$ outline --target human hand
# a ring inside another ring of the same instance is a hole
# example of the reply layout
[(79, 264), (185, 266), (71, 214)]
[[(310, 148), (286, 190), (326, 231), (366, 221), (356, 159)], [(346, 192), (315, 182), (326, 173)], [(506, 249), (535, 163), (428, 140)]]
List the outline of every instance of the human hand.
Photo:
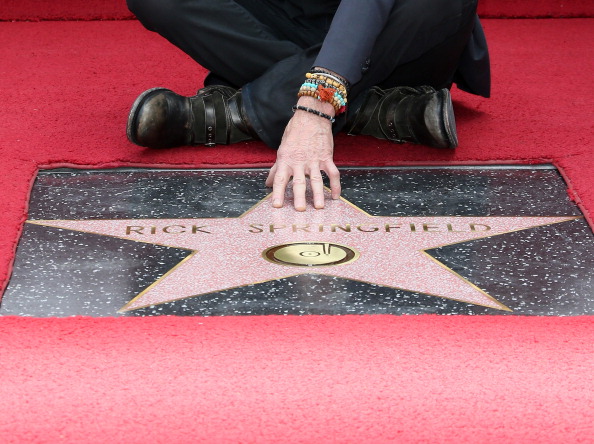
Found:
[[(327, 119), (305, 111), (297, 110), (286, 127), (277, 155), (277, 159), (270, 171), (265, 185), (273, 187), (272, 198), (273, 207), (279, 208), (283, 206), (286, 188), (291, 177), (294, 200), (294, 206), (297, 211), (306, 211), (306, 201), (307, 175), (313, 192), (314, 207), (319, 209), (324, 207), (324, 193), (322, 171), (326, 173), (330, 180), (331, 195), (333, 199), (339, 199), (341, 190), (339, 172), (333, 161), (333, 151), (334, 145), (331, 122)], [(334, 116), (334, 108), (328, 103), (321, 102), (311, 97), (301, 97), (297, 104), (315, 109), (330, 115)]]

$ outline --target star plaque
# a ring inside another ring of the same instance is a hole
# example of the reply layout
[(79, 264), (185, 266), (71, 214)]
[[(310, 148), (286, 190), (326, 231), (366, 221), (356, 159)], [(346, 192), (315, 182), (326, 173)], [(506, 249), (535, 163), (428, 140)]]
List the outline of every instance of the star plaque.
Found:
[(101, 220), (83, 221), (29, 221), (35, 224), (187, 249), (193, 252), (173, 269), (123, 307), (123, 311), (136, 309), (238, 287), (309, 273), (328, 275), (426, 294), (502, 310), (509, 309), (426, 253), (428, 249), (571, 220), (575, 217), (372, 217), (343, 198), (333, 201), (326, 191), (326, 208), (317, 211), (310, 205), (305, 212), (297, 212), (292, 208), (290, 196), (283, 209), (273, 209), (269, 196), (238, 218)]
[[(327, 196), (325, 209), (297, 212), (292, 209), (290, 191), (284, 209), (274, 209), (267, 194), (250, 205), (239, 185), (234, 193), (213, 190), (212, 198), (230, 199), (219, 206), (236, 207), (233, 214), (208, 214), (208, 208), (199, 217), (162, 217), (150, 217), (150, 212), (129, 217), (55, 218), (28, 220), (27, 227), (56, 231), (61, 236), (68, 234), (154, 248), (148, 255), (159, 261), (172, 251), (179, 252), (178, 259), (167, 260), (161, 271), (123, 299), (118, 295), (93, 293), (97, 300), (106, 297), (122, 300), (121, 306), (113, 304), (114, 314), (135, 315), (170, 307), (194, 307), (227, 304), (229, 315), (236, 311), (248, 315), (253, 308), (257, 314), (276, 304), (285, 292), (289, 302), (293, 288), (298, 288), (302, 295), (295, 305), (315, 307), (308, 312), (323, 312), (324, 297), (350, 310), (357, 306), (391, 305), (413, 300), (426, 306), (449, 307), (455, 312), (459, 306), (494, 314), (516, 314), (518, 304), (503, 291), (492, 293), (481, 277), (481, 273), (490, 274), (499, 254), (489, 264), (488, 257), (496, 248), (480, 256), (478, 247), (503, 241), (507, 249), (531, 248), (540, 242), (537, 235), (528, 246), (526, 242), (533, 234), (583, 221), (574, 211), (554, 215), (511, 215), (433, 214), (405, 209), (411, 198), (386, 189), (385, 177), (395, 177), (384, 172), (378, 174), (381, 180), (366, 179), (373, 183), (367, 190), (348, 182), (357, 176), (342, 175), (353, 193), (338, 200), (332, 200)], [(403, 208), (391, 215), (370, 213), (374, 209), (366, 197), (380, 188), (374, 202), (394, 201), (396, 195), (404, 199)], [(460, 267), (460, 259), (443, 256), (443, 251), (463, 250), (472, 245), (472, 261), (478, 274), (469, 273)], [(116, 184), (103, 213), (115, 213), (115, 207), (126, 206), (117, 199), (118, 189)], [(239, 308), (248, 298), (244, 295), (259, 293), (258, 301), (250, 300), (250, 310)], [(242, 195), (239, 205), (229, 194)], [(515, 245), (508, 241), (515, 236), (521, 236)], [(503, 283), (513, 271), (498, 278)], [(70, 273), (81, 274), (80, 265)], [(85, 265), (90, 269), (97, 266), (90, 261)], [(148, 256), (145, 249), (139, 258)], [(365, 210), (357, 204), (363, 200)], [(450, 171), (444, 178), (451, 180)], [(461, 193), (450, 200), (460, 199)]]

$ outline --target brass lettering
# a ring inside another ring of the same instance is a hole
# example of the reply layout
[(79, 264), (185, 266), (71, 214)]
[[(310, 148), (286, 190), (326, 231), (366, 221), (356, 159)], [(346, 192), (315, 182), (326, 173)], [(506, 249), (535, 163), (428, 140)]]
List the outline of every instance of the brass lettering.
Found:
[[(185, 233), (185, 228), (187, 227), (180, 225), (170, 225), (172, 226), (167, 226), (163, 228), (163, 232), (169, 234), (180, 234)], [(172, 231), (170, 230), (174, 228), (179, 228), (182, 230), (178, 231)]]
[(392, 226), (394, 225), (385, 224), (385, 231), (387, 232), (391, 232), (391, 229), (398, 229), (402, 227), (400, 225)]
[(363, 225), (356, 226), (359, 231), (366, 232), (376, 232), (380, 229), (377, 227), (368, 227), (371, 229), (365, 230), (367, 229), (363, 229)]
[(262, 233), (264, 230), (261, 228), (262, 224), (250, 224), (250, 227), (253, 229), (248, 230), (249, 232), (254, 233)]
[(208, 233), (206, 234), (211, 234), (211, 232), (202, 229), (208, 226), (207, 225), (203, 226), (199, 226), (193, 225), (192, 228), (192, 234), (196, 234), (197, 232)]
[(143, 226), (127, 226), (126, 229), (126, 235), (130, 235), (133, 231), (134, 232), (138, 234), (143, 234), (142, 232), (144, 228)]
[[(471, 223), (470, 226), (471, 231), (475, 232), (476, 231), (488, 231), (492, 228), (490, 226), (482, 224), (477, 224)], [(483, 227), (483, 229), (476, 229), (479, 227)]]
[(310, 225), (308, 224), (302, 226), (299, 226), (295, 224), (292, 225), (292, 230), (294, 233), (298, 231), (311, 232), (309, 231)]
[(150, 232), (152, 234), (156, 234), (156, 226), (152, 226)]
[(423, 231), (428, 232), (436, 232), (440, 231), (438, 226), (432, 225), (431, 225), (424, 223), (423, 226)]
[(346, 224), (345, 227), (335, 224), (332, 224), (331, 226), (331, 230), (332, 232), (336, 232), (337, 229), (340, 229), (345, 232), (351, 232), (351, 228), (350, 224)]
[(451, 232), (464, 232), (464, 230), (456, 230), (454, 229), (452, 224), (447, 224), (448, 231)]
[(415, 232), (417, 231), (416, 227), (414, 223), (411, 223), (410, 226), (411, 232)]
[(286, 225), (275, 226), (274, 224), (270, 224), (269, 227), (269, 231), (272, 233), (276, 232), (274, 231), (277, 230), (283, 229), (287, 228)]

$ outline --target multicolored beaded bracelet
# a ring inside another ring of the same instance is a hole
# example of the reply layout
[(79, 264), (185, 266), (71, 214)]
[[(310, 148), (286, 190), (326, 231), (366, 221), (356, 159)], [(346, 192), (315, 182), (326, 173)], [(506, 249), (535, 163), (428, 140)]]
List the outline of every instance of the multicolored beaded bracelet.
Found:
[(298, 97), (305, 96), (311, 96), (321, 101), (330, 103), (335, 109), (336, 114), (342, 113), (346, 110), (347, 100), (342, 93), (342, 92), (322, 81), (314, 82), (307, 80), (301, 87), (298, 93)]
[(310, 88), (317, 89), (320, 84), (323, 88), (329, 88), (334, 89), (339, 96), (346, 102), (346, 94), (344, 89), (338, 88), (333, 84), (327, 83), (326, 81), (318, 79), (307, 79), (302, 86), (302, 88)]
[[(338, 115), (346, 111), (346, 106), (339, 105), (339, 104), (333, 101), (331, 102), (327, 102), (332, 105), (335, 111), (336, 115)], [(316, 93), (308, 92), (304, 92), (299, 94), (299, 97), (306, 96), (308, 96), (319, 100), (319, 98)]]
[(349, 93), (348, 92), (346, 85), (340, 82), (337, 77), (332, 76), (324, 74), (312, 73), (306, 73), (306, 81), (323, 82), (327, 84), (331, 87), (335, 88), (339, 91), (345, 96)]
[(310, 96), (322, 101), (330, 103), (334, 107), (337, 114), (344, 112), (346, 108), (347, 101), (340, 92), (333, 88), (329, 87), (324, 83), (313, 83), (306, 81), (301, 87), (298, 93), (298, 97), (305, 96)]
[(318, 100), (329, 103), (333, 106), (336, 115), (346, 112), (348, 88), (350, 86), (347, 81), (327, 72), (323, 70), (314, 68), (311, 72), (306, 73), (306, 79), (300, 88), (298, 93), (298, 97), (307, 96), (315, 98)]
[(312, 67), (312, 68), (309, 72), (313, 74), (321, 74), (326, 76), (330, 78), (332, 78), (342, 84), (346, 88), (347, 92), (347, 94), (350, 89), (350, 84), (347, 79), (336, 74), (330, 72), (323, 68), (317, 67)]

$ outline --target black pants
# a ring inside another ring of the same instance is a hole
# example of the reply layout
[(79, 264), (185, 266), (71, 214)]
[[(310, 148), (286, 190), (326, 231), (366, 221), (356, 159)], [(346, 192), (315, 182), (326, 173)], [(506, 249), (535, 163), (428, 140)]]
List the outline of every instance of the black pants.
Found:
[[(312, 67), (333, 16), (332, 7), (326, 14), (311, 16), (296, 16), (283, 8), (284, 2), (272, 0), (128, 0), (128, 6), (146, 28), (160, 34), (218, 77), (230, 85), (241, 88), (245, 111), (255, 131), (266, 144), (274, 148), (278, 147), (285, 127), (292, 114), (291, 107), (295, 104), (297, 92), (304, 79), (304, 74)], [(477, 0), (401, 0), (396, 2), (386, 26), (380, 33), (371, 55), (369, 68), (360, 82), (353, 86), (349, 98), (351, 113), (356, 110), (366, 91), (373, 86), (385, 87), (430, 85), (438, 89), (451, 85), (461, 55), (472, 31)], [(344, 126), (347, 118), (343, 115), (335, 125), (336, 132)], [(303, 3), (322, 4), (325, 0), (303, 0)], [(344, 38), (356, 38), (346, 32)]]

